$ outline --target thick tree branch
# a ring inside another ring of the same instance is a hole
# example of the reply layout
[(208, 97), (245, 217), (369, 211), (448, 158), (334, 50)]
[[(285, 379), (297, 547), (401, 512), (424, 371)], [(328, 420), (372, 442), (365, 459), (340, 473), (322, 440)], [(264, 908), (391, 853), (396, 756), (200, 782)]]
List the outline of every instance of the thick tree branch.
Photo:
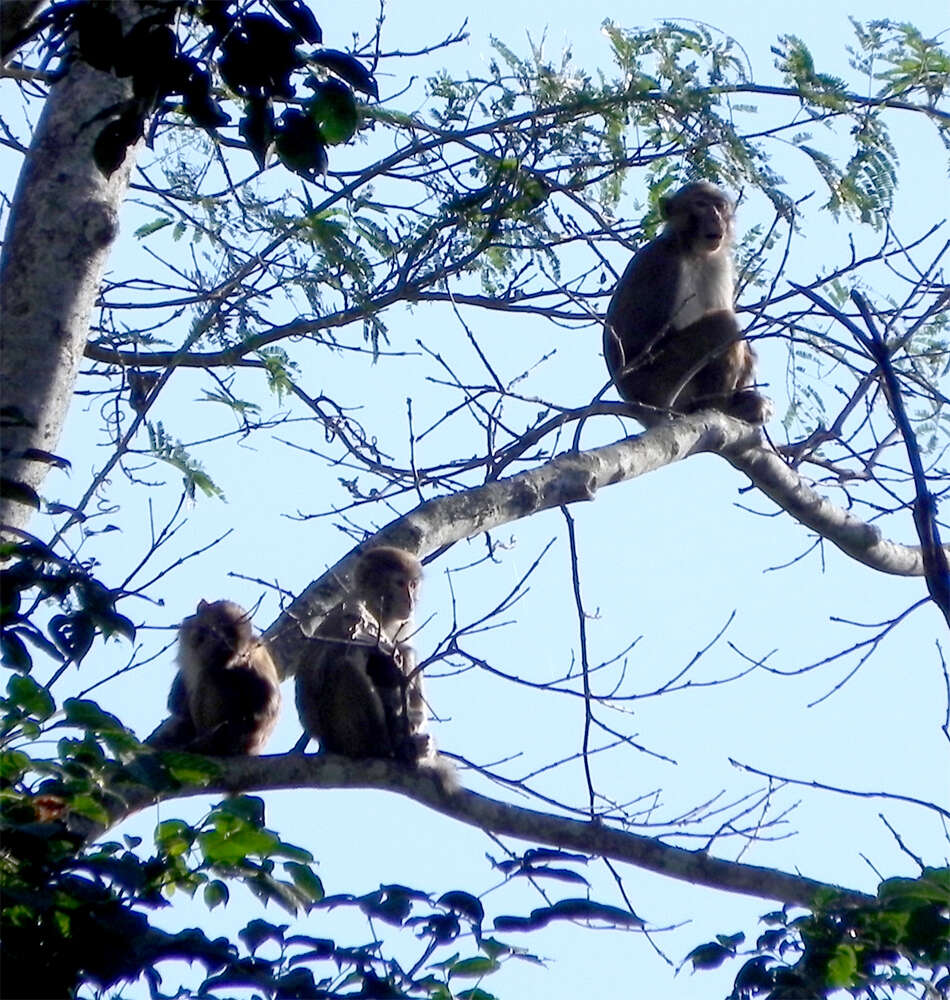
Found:
[[(616, 829), (596, 820), (585, 821), (553, 815), (502, 802), (460, 788), (447, 794), (435, 778), (388, 761), (360, 762), (341, 757), (292, 754), (221, 759), (216, 762), (221, 767), (221, 779), (206, 785), (175, 790), (173, 798), (207, 794), (294, 789), (298, 795), (306, 788), (368, 788), (395, 792), (420, 802), (452, 818), (494, 834), (581, 852), (627, 863), (689, 883), (794, 905), (810, 906), (817, 891), (842, 892), (845, 903), (865, 903), (870, 898), (859, 892), (773, 869), (711, 857), (704, 850), (692, 851), (663, 843), (657, 839)], [(138, 790), (129, 797), (121, 818), (153, 803), (155, 799)]]
[[(441, 551), (460, 540), (554, 507), (594, 499), (599, 488), (632, 479), (697, 453), (714, 452), (721, 454), (736, 468), (748, 475), (759, 489), (783, 509), (856, 560), (883, 573), (906, 576), (924, 576), (924, 564), (920, 548), (885, 540), (878, 528), (855, 517), (811, 489), (776, 453), (763, 447), (757, 429), (711, 410), (661, 425), (644, 434), (588, 451), (565, 453), (538, 468), (462, 492), (427, 501), (374, 536), (374, 543), (396, 544), (422, 557)], [(339, 599), (356, 554), (352, 552), (308, 587), (264, 634), (285, 675), (294, 673), (301, 658), (307, 655), (307, 637), (322, 617)]]
[(832, 543), (853, 559), (881, 572), (899, 576), (924, 576), (924, 562), (921, 547), (906, 545), (883, 538), (879, 528), (861, 520), (824, 497), (805, 483), (794, 469), (790, 467), (774, 452), (761, 448), (723, 449), (723, 455), (733, 466), (746, 474), (760, 490), (794, 518)]

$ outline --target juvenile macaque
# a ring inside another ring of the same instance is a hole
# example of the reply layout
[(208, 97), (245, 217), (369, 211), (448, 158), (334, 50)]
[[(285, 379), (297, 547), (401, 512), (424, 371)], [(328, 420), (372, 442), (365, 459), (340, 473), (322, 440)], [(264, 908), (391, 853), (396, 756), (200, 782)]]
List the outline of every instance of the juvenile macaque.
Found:
[(436, 754), (433, 742), (426, 730), (426, 709), (421, 672), (417, 672), (415, 654), (406, 641), (412, 632), (412, 619), (422, 575), (421, 563), (409, 553), (393, 547), (380, 546), (364, 552), (355, 569), (351, 596), (333, 608), (318, 628), (311, 641), (313, 652), (309, 662), (301, 665), (296, 677), (296, 701), (305, 736), (297, 747), (302, 750), (310, 737), (319, 740), (323, 752), (351, 757), (392, 759), (411, 765), (424, 764), (447, 774), (452, 768)]
[(764, 423), (771, 414), (771, 402), (754, 389), (756, 356), (740, 330), (733, 307), (734, 277), (732, 250), (734, 207), (727, 195), (708, 181), (686, 185), (660, 205), (666, 224), (661, 234), (637, 251), (622, 275), (607, 309), (604, 333), (604, 354), (610, 374), (622, 398), (645, 406), (636, 416), (647, 427), (660, 423), (669, 412), (686, 413), (710, 407), (755, 424)]
[(248, 614), (236, 603), (224, 600), (209, 603), (201, 600), (196, 613), (183, 621), (179, 631), (178, 673), (173, 682), (168, 701), (170, 717), (145, 741), (158, 749), (174, 748), (219, 756), (260, 753), (277, 722), (281, 701), (277, 671), (270, 655), (260, 640), (254, 636)]

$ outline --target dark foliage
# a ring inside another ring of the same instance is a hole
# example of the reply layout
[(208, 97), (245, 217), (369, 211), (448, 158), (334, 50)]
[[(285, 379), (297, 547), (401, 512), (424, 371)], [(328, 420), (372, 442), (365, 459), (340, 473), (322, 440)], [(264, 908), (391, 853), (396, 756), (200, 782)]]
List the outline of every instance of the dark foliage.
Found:
[[(121, 165), (130, 146), (152, 131), (167, 113), (182, 115), (211, 136), (231, 125), (233, 115), (226, 107), (236, 104), (243, 112), (237, 129), (262, 169), (271, 148), (288, 168), (310, 179), (327, 171), (327, 145), (348, 141), (356, 130), (359, 114), (353, 90), (378, 99), (378, 87), (370, 70), (352, 55), (333, 49), (303, 50), (322, 43), (322, 30), (302, 0), (270, 0), (260, 11), (234, 0), (179, 0), (161, 5), (130, 27), (124, 26), (118, 10), (109, 2), (64, 0), (52, 4), (31, 27), (30, 34), (47, 33), (50, 50), (69, 60), (80, 59), (97, 70), (131, 81), (132, 96), (108, 108), (94, 151), (97, 166), (108, 176)], [(292, 101), (302, 104), (276, 116), (273, 105)], [(313, 96), (298, 96), (298, 85), (313, 90)]]
[[(924, 985), (928, 996), (947, 996), (950, 991), (950, 869), (925, 869), (919, 878), (892, 878), (880, 883), (876, 901), (865, 906), (843, 906), (833, 898), (817, 900), (813, 912), (792, 917), (786, 909), (765, 915), (761, 920), (770, 927), (757, 939), (753, 956), (748, 958), (737, 975), (730, 1000), (820, 1000), (844, 988), (855, 998), (874, 998), (893, 995), (890, 990)], [(687, 957), (695, 969), (715, 968), (736, 955), (745, 935), (737, 933), (700, 946)]]

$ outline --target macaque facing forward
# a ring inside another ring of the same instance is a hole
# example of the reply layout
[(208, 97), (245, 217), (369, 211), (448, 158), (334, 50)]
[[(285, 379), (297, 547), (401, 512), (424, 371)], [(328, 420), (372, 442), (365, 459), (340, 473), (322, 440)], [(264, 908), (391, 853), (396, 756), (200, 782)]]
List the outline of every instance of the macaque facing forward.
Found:
[(236, 603), (225, 600), (209, 602), (201, 600), (195, 614), (183, 620), (179, 632), (178, 673), (173, 682), (168, 701), (171, 716), (145, 741), (157, 749), (179, 749), (219, 756), (260, 753), (276, 724), (281, 704), (278, 675), (272, 659), (262, 641), (254, 636), (248, 614)]
[(361, 759), (392, 759), (411, 766), (424, 765), (437, 771), (448, 788), (455, 769), (436, 753), (433, 740), (426, 731), (426, 707), (421, 672), (417, 671), (415, 652), (408, 643), (422, 572), (421, 563), (409, 553), (389, 546), (378, 546), (364, 552), (354, 573), (353, 594), (330, 611), (312, 637), (313, 655), (297, 672), (296, 701), (305, 736), (297, 748), (303, 749), (310, 738), (319, 740), (323, 752)]

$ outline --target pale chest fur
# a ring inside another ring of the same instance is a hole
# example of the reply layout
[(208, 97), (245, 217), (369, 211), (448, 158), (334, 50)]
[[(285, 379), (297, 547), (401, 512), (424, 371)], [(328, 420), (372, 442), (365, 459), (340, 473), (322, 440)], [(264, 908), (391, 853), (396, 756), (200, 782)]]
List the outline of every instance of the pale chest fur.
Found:
[(711, 312), (733, 309), (734, 281), (732, 254), (727, 246), (711, 254), (701, 255), (684, 255), (680, 260), (680, 273), (672, 317), (672, 324), (675, 329), (683, 329)]

